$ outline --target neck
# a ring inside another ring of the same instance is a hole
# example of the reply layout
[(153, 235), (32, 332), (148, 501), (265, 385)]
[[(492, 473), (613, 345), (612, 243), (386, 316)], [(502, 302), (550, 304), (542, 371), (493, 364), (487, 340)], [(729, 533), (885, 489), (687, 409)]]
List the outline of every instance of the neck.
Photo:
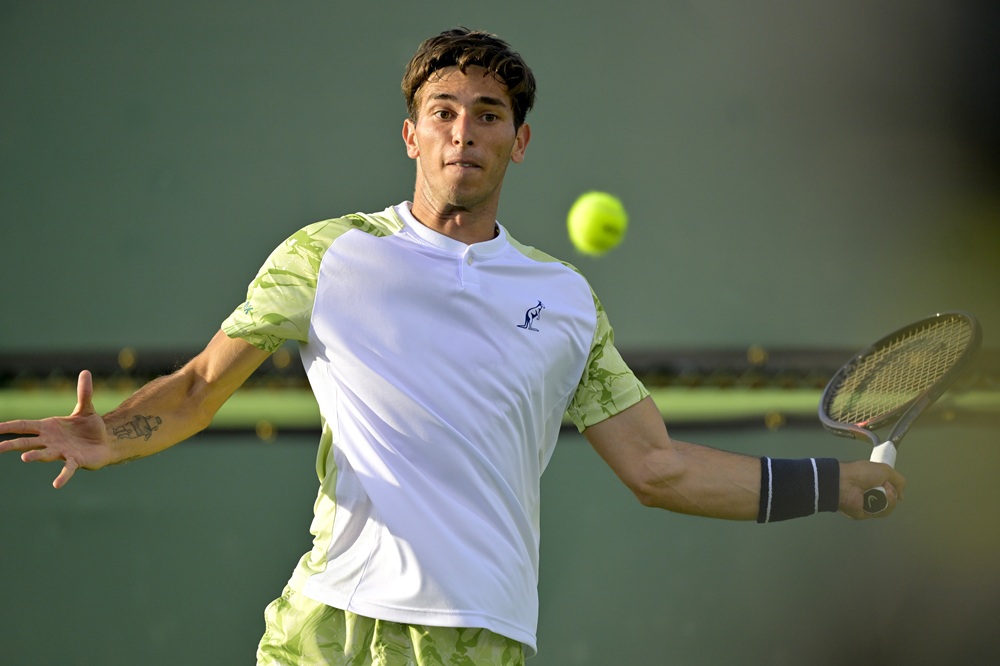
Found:
[(411, 212), (416, 220), (429, 228), (450, 238), (467, 244), (471, 244), (491, 240), (497, 235), (496, 220), (496, 208), (472, 211), (451, 207), (435, 207), (429, 206), (419, 200), (415, 200), (412, 207)]

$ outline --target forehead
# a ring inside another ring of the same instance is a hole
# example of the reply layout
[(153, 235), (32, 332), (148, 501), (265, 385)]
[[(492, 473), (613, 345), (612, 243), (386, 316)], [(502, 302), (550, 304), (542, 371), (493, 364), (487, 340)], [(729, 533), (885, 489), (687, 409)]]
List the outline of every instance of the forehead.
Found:
[(507, 87), (497, 76), (480, 66), (469, 66), (464, 73), (456, 65), (434, 71), (420, 87), (417, 93), (419, 102), (422, 106), (425, 102), (446, 98), (462, 102), (484, 101), (488, 103), (510, 107), (510, 100)]

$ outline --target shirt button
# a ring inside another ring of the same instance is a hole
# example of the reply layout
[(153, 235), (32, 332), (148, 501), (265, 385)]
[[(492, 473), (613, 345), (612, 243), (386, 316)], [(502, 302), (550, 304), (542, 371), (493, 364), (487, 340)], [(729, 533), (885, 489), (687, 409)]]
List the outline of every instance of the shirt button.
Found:
[(468, 254), (466, 258), (466, 263), (471, 266), (473, 263), (473, 255), (469, 254)]

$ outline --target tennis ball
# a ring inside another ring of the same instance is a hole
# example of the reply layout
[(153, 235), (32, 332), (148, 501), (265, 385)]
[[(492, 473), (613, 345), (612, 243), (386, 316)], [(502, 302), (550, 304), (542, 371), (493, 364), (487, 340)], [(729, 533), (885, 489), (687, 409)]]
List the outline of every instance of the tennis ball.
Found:
[(572, 205), (567, 216), (567, 224), (569, 237), (576, 249), (585, 254), (599, 256), (614, 248), (623, 240), (628, 224), (628, 215), (620, 199), (609, 193), (597, 191), (583, 193)]

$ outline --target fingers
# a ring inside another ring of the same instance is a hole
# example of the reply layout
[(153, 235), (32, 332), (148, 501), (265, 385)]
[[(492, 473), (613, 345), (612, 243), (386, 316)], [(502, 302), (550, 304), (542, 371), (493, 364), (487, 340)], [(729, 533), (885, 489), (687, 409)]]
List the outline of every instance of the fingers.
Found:
[[(887, 480), (881, 484), (886, 500), (886, 507), (882, 510), (874, 514), (863, 512), (857, 518), (885, 518), (892, 514), (898, 504), (902, 499), (899, 489), (891, 481)], [(902, 480), (902, 476), (898, 477)]]
[(897, 471), (893, 468), (880, 463), (880, 467), (885, 471), (885, 475), (879, 484), (885, 491), (886, 497), (889, 503), (886, 509), (877, 515), (888, 515), (898, 502), (904, 500), (903, 491), (906, 484), (906, 479)]
[(68, 456), (49, 447), (42, 447), (34, 443), (38, 438), (21, 438), (0, 443), (0, 452), (11, 450), (22, 450), (21, 460), (26, 463), (37, 462), (46, 462), (65, 461), (63, 468), (52, 484), (54, 488), (58, 489), (66, 485), (80, 467), (80, 464), (72, 455)]
[[(36, 435), (31, 437), (23, 437), (0, 441), (0, 453), (11, 451), (28, 451), (39, 447)], [(18, 429), (9, 431), (20, 434), (38, 434), (32, 433), (27, 430)]]
[(52, 484), (54, 489), (59, 489), (67, 484), (79, 467), (75, 460), (69, 459), (66, 463), (58, 476), (54, 480)]
[(57, 489), (66, 485), (78, 469), (85, 464), (85, 454), (79, 450), (81, 446), (90, 442), (87, 430), (92, 428), (86, 422), (92, 421), (96, 413), (93, 404), (93, 380), (90, 371), (83, 370), (78, 377), (76, 405), (70, 417), (45, 419), (38, 421), (20, 420), (0, 423), (0, 435), (28, 435), (0, 441), (0, 453), (20, 450), (22, 462), (49, 462), (64, 461), (64, 466), (51, 485)]
[[(38, 421), (32, 420), (16, 420), (7, 422), (0, 423), (0, 435), (9, 434), (24, 434), (37, 435), (40, 431), (40, 425)], [(0, 442), (1, 447), (7, 442)], [(2, 447), (0, 451), (4, 450)]]
[[(23, 437), (0, 441), (0, 453), (11, 451), (22, 451), (21, 457), (22, 462), (50, 462), (65, 459), (60, 447), (50, 443), (50, 438), (43, 435), (41, 427), (25, 427), (17, 426), (11, 430), (20, 434), (34, 433), (33, 436)], [(24, 422), (31, 424), (35, 422)]]
[[(77, 404), (71, 416), (88, 416), (96, 413), (93, 404), (93, 382), (91, 373), (85, 369), (79, 374), (77, 389)], [(40, 435), (42, 431), (42, 421), (21, 419), (0, 423), (0, 435), (10, 434), (27, 435)], [(25, 449), (13, 444), (13, 442), (24, 442), (21, 440), (0, 441), (0, 453), (11, 450), (23, 450)]]
[[(902, 475), (887, 464), (867, 461), (856, 461), (842, 465), (841, 484), (841, 510), (847, 515), (856, 519), (882, 518), (890, 515), (902, 499), (906, 480)], [(885, 508), (877, 513), (866, 513), (865, 508), (865, 492), (875, 488), (883, 488), (887, 504)]]
[(65, 459), (65, 457), (61, 452), (57, 451), (50, 447), (35, 446), (37, 447), (26, 448), (24, 453), (20, 456), (23, 462), (53, 462)]
[(906, 480), (900, 473), (893, 469), (890, 473), (885, 485), (893, 488), (899, 500), (903, 500)]
[(887, 502), (887, 505), (885, 509), (874, 516), (875, 517), (888, 517), (896, 508), (901, 498), (897, 489), (890, 483), (887, 482), (883, 486)]
[(91, 373), (87, 370), (82, 370), (78, 378), (77, 393), (77, 404), (71, 416), (87, 416), (95, 413), (92, 400), (93, 394), (93, 382)]

